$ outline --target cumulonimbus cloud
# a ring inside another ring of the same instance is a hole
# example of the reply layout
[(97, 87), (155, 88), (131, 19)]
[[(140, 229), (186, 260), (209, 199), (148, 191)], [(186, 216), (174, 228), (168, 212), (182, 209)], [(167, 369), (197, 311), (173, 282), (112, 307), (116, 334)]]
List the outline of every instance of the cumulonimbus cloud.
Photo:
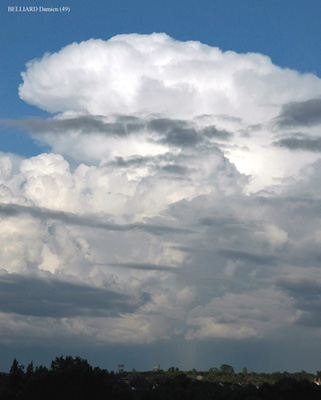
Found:
[[(118, 157), (161, 155), (185, 147), (198, 149), (215, 145), (222, 149), (226, 157), (235, 164), (240, 172), (250, 175), (252, 187), (257, 190), (288, 174), (294, 167), (282, 148), (272, 145), (280, 139), (279, 130), (293, 123), (314, 126), (318, 118), (318, 104), (321, 93), (321, 82), (314, 74), (303, 74), (275, 66), (267, 56), (251, 53), (241, 55), (231, 51), (223, 52), (218, 48), (205, 45), (194, 41), (182, 42), (175, 40), (164, 34), (149, 35), (118, 35), (106, 41), (93, 39), (80, 43), (74, 43), (53, 54), (46, 54), (43, 58), (31, 61), (27, 65), (19, 91), (20, 97), (24, 100), (57, 115), (51, 121), (26, 121), (22, 125), (33, 132), (35, 138), (52, 147), (53, 151), (86, 163), (109, 162)], [(305, 165), (308, 156), (300, 156), (295, 163), (296, 173)]]
[[(8, 273), (33, 274), (33, 278), (13, 277), (13, 286), (17, 291), (23, 282), (36, 288), (43, 282), (39, 277), (46, 271), (58, 293), (70, 287), (71, 296), (61, 295), (64, 301), (70, 301), (70, 308), (59, 314), (55, 305), (45, 308), (46, 300), (58, 304), (55, 294), (41, 292), (42, 307), (31, 310), (36, 299), (30, 291), (24, 292), (28, 302), (24, 315), (66, 317), (79, 334), (105, 342), (143, 342), (179, 336), (189, 340), (262, 338), (305, 320), (297, 315), (305, 303), (292, 301), (297, 288), (281, 282), (294, 272), (320, 275), (318, 253), (321, 237), (318, 221), (320, 176), (320, 135), (318, 131), (321, 90), (321, 80), (313, 74), (303, 74), (276, 66), (265, 55), (228, 52), (196, 42), (179, 42), (164, 34), (140, 35), (118, 35), (106, 41), (93, 39), (67, 46), (58, 52), (27, 63), (19, 90), (20, 98), (55, 115), (46, 119), (0, 120), (3, 124), (27, 130), (31, 136), (50, 147), (52, 152), (13, 162), (12, 155), (0, 155), (0, 216), (2, 224), (0, 258)], [(12, 302), (2, 312), (19, 312), (19, 305)], [(77, 286), (64, 286), (58, 279), (67, 281), (71, 277), (77, 282)], [(9, 279), (5, 278), (2, 287), (9, 300)], [(88, 326), (87, 311), (97, 318), (93, 326)], [(81, 309), (74, 303), (79, 293)], [(88, 310), (84, 311), (87, 296)]]

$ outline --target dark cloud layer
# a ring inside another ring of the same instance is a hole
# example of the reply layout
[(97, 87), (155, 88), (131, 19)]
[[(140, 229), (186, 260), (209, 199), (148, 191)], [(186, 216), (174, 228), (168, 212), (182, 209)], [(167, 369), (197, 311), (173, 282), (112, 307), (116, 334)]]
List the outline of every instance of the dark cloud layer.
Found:
[(191, 147), (196, 145), (202, 142), (203, 140), (202, 136), (195, 130), (191, 128), (175, 128), (166, 133), (165, 138), (160, 142), (175, 146), (182, 147)]
[(280, 114), (277, 119), (278, 125), (282, 127), (308, 126), (317, 125), (321, 123), (321, 99), (312, 99), (307, 101), (291, 103), (284, 105)]
[(295, 324), (311, 327), (321, 327), (321, 283), (310, 278), (300, 277), (293, 277), (291, 278), (283, 279), (279, 280), (278, 285), (292, 297), (296, 306), (296, 309), (300, 311), (300, 314)]
[(49, 133), (58, 134), (67, 134), (75, 131), (83, 135), (98, 134), (117, 137), (125, 137), (134, 134), (143, 134), (147, 128), (158, 135), (160, 143), (182, 148), (195, 146), (209, 140), (214, 139), (226, 141), (231, 139), (233, 135), (229, 131), (217, 129), (213, 124), (203, 129), (197, 129), (191, 123), (187, 121), (163, 118), (159, 118), (147, 120), (136, 117), (130, 117), (123, 115), (116, 115), (113, 122), (107, 122), (105, 118), (101, 116), (88, 116), (90, 115), (70, 118), (56, 119), (28, 119), (22, 120), (4, 119), (0, 119), (0, 124), (4, 126), (13, 126), (20, 129), (25, 130), (32, 135), (37, 135)]
[(119, 268), (126, 268), (138, 270), (153, 271), (169, 272), (174, 273), (178, 273), (179, 269), (176, 268), (171, 266), (152, 264), (140, 263), (114, 263), (109, 265)]
[(301, 135), (299, 137), (297, 136), (290, 137), (282, 139), (274, 143), (275, 146), (284, 146), (284, 147), (289, 149), (290, 150), (297, 150), (313, 152), (320, 152), (321, 150), (321, 137), (317, 137)]
[(217, 129), (214, 125), (199, 130), (193, 127), (186, 121), (178, 120), (173, 120), (164, 118), (162, 119), (155, 119), (149, 122), (148, 127), (152, 130), (164, 136), (161, 142), (180, 147), (191, 147), (199, 144), (203, 142), (207, 139), (216, 139), (225, 141), (231, 139), (233, 135), (229, 131)]
[(277, 261), (277, 259), (275, 256), (255, 253), (244, 251), (240, 251), (229, 249), (220, 249), (216, 252), (220, 255), (229, 259), (235, 260), (239, 260), (244, 262), (256, 264), (261, 265), (275, 265)]
[(13, 204), (0, 204), (0, 215), (11, 216), (17, 216), (21, 214), (28, 214), (35, 218), (44, 219), (51, 219), (60, 221), (66, 224), (107, 230), (108, 231), (118, 231), (122, 232), (131, 231), (141, 231), (156, 235), (168, 234), (169, 233), (186, 234), (191, 232), (190, 230), (163, 225), (158, 225), (141, 223), (125, 224), (105, 223), (98, 220), (96, 216), (88, 215), (84, 216), (80, 216), (71, 213), (58, 211), (54, 211), (47, 209), (35, 207), (24, 206)]
[(208, 126), (202, 130), (202, 132), (206, 137), (211, 138), (225, 140), (229, 140), (231, 139), (233, 135), (232, 133), (225, 130), (220, 130), (215, 127), (217, 126)]
[(205, 258), (205, 253), (212, 257), (215, 255), (223, 257), (223, 258), (235, 261), (241, 261), (247, 263), (259, 265), (276, 265), (278, 260), (276, 256), (267, 254), (254, 253), (247, 251), (228, 249), (205, 249), (197, 248), (182, 246), (176, 246), (175, 248), (183, 252), (194, 254), (201, 253)]
[(198, 220), (199, 225), (204, 226), (210, 227), (211, 226), (217, 226), (221, 227), (222, 226), (231, 225), (235, 226), (240, 224), (240, 222), (237, 218), (231, 217), (215, 217), (205, 216), (207, 217), (203, 217)]
[(124, 168), (137, 167), (144, 166), (150, 162), (153, 161), (153, 157), (143, 157), (141, 156), (131, 157), (127, 159), (123, 157), (118, 156), (113, 160), (111, 161), (106, 165), (119, 168)]
[(179, 165), (171, 164), (169, 164), (162, 167), (162, 170), (168, 173), (172, 174), (181, 175), (185, 175), (188, 171), (188, 169)]
[(14, 126), (26, 130), (32, 134), (41, 134), (49, 132), (54, 133), (65, 133), (75, 130), (83, 134), (87, 134), (98, 133), (113, 136), (118, 136), (120, 137), (129, 135), (138, 131), (144, 127), (144, 123), (135, 120), (137, 119), (130, 120), (119, 117), (119, 121), (111, 122), (106, 122), (104, 118), (100, 116), (80, 116), (75, 118), (53, 119), (36, 119), (16, 120), (4, 119), (0, 120), (1, 125)]
[(0, 309), (2, 312), (36, 316), (60, 318), (64, 317), (87, 316), (117, 316), (121, 313), (131, 313), (138, 309), (143, 303), (147, 301), (147, 295), (143, 296), (138, 300), (126, 294), (122, 294), (111, 290), (91, 287), (83, 284), (77, 284), (58, 280), (53, 278), (45, 279), (33, 276), (26, 276), (15, 274), (0, 274)]
[(188, 127), (189, 126), (187, 121), (165, 118), (155, 118), (157, 119), (153, 119), (147, 124), (148, 128), (155, 132), (162, 133), (171, 131), (175, 129), (183, 129)]

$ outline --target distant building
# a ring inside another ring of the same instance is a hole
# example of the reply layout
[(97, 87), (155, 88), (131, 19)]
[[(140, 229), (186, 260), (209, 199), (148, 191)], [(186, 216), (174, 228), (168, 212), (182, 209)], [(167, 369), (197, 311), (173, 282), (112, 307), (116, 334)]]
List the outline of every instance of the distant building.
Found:
[(124, 369), (125, 365), (123, 364), (118, 364), (118, 373), (120, 373), (124, 372)]

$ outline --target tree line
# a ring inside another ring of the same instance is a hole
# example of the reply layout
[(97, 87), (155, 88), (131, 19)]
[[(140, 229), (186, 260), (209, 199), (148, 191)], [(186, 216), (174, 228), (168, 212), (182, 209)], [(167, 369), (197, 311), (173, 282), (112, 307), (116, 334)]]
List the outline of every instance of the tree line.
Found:
[(65, 400), (201, 400), (312, 400), (321, 398), (321, 387), (315, 383), (321, 376), (321, 370), (315, 375), (302, 371), (298, 373), (276, 372), (270, 374), (249, 372), (245, 366), (240, 373), (236, 373), (231, 365), (224, 364), (217, 368), (212, 368), (207, 371), (198, 371), (194, 369), (189, 371), (181, 371), (173, 366), (166, 371), (157, 368), (152, 371), (139, 372), (135, 371), (117, 373), (97, 367), (93, 368), (86, 360), (79, 357), (61, 356), (52, 361), (50, 367), (40, 366), (34, 366), (32, 362), (25, 367), (14, 359), (9, 373), (0, 373), (0, 400)]

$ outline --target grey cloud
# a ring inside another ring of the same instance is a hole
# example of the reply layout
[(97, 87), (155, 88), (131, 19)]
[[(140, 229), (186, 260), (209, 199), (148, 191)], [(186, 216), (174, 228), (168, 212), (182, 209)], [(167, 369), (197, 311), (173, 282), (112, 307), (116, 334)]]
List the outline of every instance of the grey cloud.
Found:
[(19, 120), (1, 119), (0, 122), (2, 125), (13, 126), (26, 130), (34, 134), (39, 134), (47, 132), (60, 133), (64, 133), (72, 130), (76, 130), (83, 134), (87, 134), (93, 132), (107, 135), (123, 137), (139, 131), (143, 129), (144, 124), (134, 119), (127, 119), (120, 117), (114, 122), (106, 122), (104, 118), (100, 116), (80, 116), (75, 118), (55, 119), (33, 119)]
[(288, 291), (296, 297), (301, 296), (305, 297), (306, 295), (313, 296), (317, 295), (321, 295), (321, 283), (315, 280), (301, 277), (291, 277), (293, 278), (280, 279), (278, 283), (280, 286)]
[(169, 164), (162, 167), (162, 170), (168, 173), (173, 174), (180, 175), (184, 175), (188, 172), (188, 168), (173, 164)]
[(298, 136), (295, 136), (282, 139), (274, 143), (275, 146), (283, 146), (288, 149), (291, 150), (298, 150), (314, 152), (320, 152), (321, 150), (321, 137), (309, 136), (302, 135)]
[(274, 256), (270, 255), (259, 254), (245, 251), (241, 251), (228, 249), (220, 249), (216, 252), (220, 255), (227, 258), (235, 260), (239, 260), (245, 262), (263, 265), (275, 265), (278, 259)]
[(71, 213), (58, 211), (53, 211), (48, 209), (10, 204), (0, 204), (0, 215), (11, 216), (17, 216), (24, 213), (28, 214), (35, 218), (44, 219), (44, 220), (49, 219), (57, 220), (67, 224), (72, 225), (102, 229), (109, 231), (118, 231), (122, 232), (131, 231), (141, 231), (156, 235), (169, 234), (169, 233), (186, 234), (191, 233), (190, 230), (168, 226), (143, 223), (123, 224), (107, 223), (99, 221), (96, 216), (89, 215), (83, 216), (79, 216)]
[(134, 133), (141, 130), (145, 128), (146, 124), (145, 120), (139, 118), (134, 116), (128, 115), (118, 115), (117, 114), (116, 119), (117, 122), (125, 125), (128, 133)]
[(168, 144), (181, 147), (191, 147), (203, 142), (203, 139), (201, 135), (195, 130), (191, 128), (177, 128), (170, 130), (166, 135), (162, 142)]
[(277, 284), (281, 288), (287, 292), (294, 300), (296, 308), (300, 310), (301, 314), (296, 321), (296, 324), (313, 327), (321, 327), (321, 282), (310, 278), (292, 277), (293, 278), (280, 279)]
[[(101, 116), (82, 116), (70, 118), (58, 119), (28, 119), (22, 120), (4, 119), (0, 119), (0, 124), (7, 126), (12, 126), (29, 131), (32, 134), (39, 134), (47, 132), (60, 133), (65, 133), (69, 131), (75, 130), (83, 134), (87, 134), (93, 132), (107, 135), (123, 137), (144, 130), (146, 127), (159, 134), (168, 138), (169, 143), (176, 144), (180, 144), (186, 142), (186, 146), (191, 140), (195, 142), (196, 133), (193, 129), (189, 129), (188, 123), (184, 121), (173, 120), (169, 119), (153, 119), (146, 123), (146, 121), (138, 118), (124, 115), (118, 115), (114, 117), (114, 122), (106, 122), (105, 118)], [(185, 132), (186, 137), (184, 142), (183, 136)]]
[(171, 146), (184, 147), (193, 147), (209, 139), (216, 139), (226, 141), (230, 139), (233, 135), (229, 132), (225, 130), (219, 130), (213, 125), (200, 130), (193, 127), (190, 122), (180, 120), (161, 118), (152, 119), (148, 121), (139, 118), (122, 115), (113, 116), (114, 122), (108, 122), (103, 116), (82, 116), (70, 118), (58, 119), (28, 119), (22, 120), (4, 119), (0, 119), (0, 125), (13, 126), (20, 129), (25, 130), (31, 134), (38, 135), (48, 133), (63, 134), (74, 131), (84, 135), (94, 133), (108, 136), (123, 137), (129, 136), (132, 134), (143, 133), (146, 128), (151, 130), (160, 137), (160, 142)]
[(26, 276), (15, 274), (0, 274), (0, 309), (2, 312), (45, 317), (52, 317), (56, 318), (82, 316), (117, 316), (121, 313), (131, 313), (135, 311), (148, 300), (146, 294), (138, 299), (136, 299), (126, 294), (119, 293), (107, 289), (97, 288), (82, 284), (77, 284), (58, 280), (51, 277), (49, 280), (33, 276)]
[(164, 265), (153, 264), (143, 263), (114, 263), (109, 265), (119, 268), (125, 268), (137, 270), (155, 271), (168, 272), (175, 273), (179, 273), (179, 269), (175, 267)]
[(277, 257), (271, 255), (255, 253), (244, 251), (228, 249), (209, 249), (195, 248), (184, 246), (174, 246), (174, 248), (183, 252), (194, 254), (200, 253), (216, 254), (225, 258), (233, 260), (238, 260), (249, 263), (253, 264), (268, 265), (275, 265), (278, 261)]
[(164, 133), (170, 131), (174, 129), (180, 129), (187, 128), (188, 126), (187, 122), (181, 120), (177, 120), (164, 118), (156, 118), (158, 119), (153, 119), (147, 124), (148, 128), (156, 132), (160, 133)]
[(204, 226), (212, 226), (231, 225), (239, 225), (240, 223), (240, 221), (235, 218), (231, 217), (210, 217), (206, 216), (208, 217), (203, 217), (198, 220), (199, 225)]
[(193, 128), (185, 121), (162, 118), (163, 119), (157, 119), (151, 120), (148, 124), (148, 128), (157, 133), (163, 136), (160, 143), (165, 143), (173, 146), (184, 147), (191, 147), (197, 145), (203, 141), (203, 137), (197, 130)]
[(258, 131), (262, 129), (263, 125), (261, 124), (256, 124), (248, 126), (248, 130), (253, 131)]
[[(126, 158), (120, 156), (114, 157), (116, 158), (103, 165), (114, 167), (123, 168), (127, 168), (144, 166), (148, 165), (157, 166), (162, 163), (173, 163), (177, 160), (177, 156), (170, 153), (160, 154), (162, 155), (148, 156), (141, 156), (137, 155)], [(180, 155), (179, 158), (185, 160), (184, 156)]]
[(156, 119), (152, 120), (148, 123), (148, 127), (152, 130), (156, 132), (165, 136), (163, 141), (169, 144), (185, 147), (193, 146), (204, 141), (205, 138), (214, 139), (228, 140), (232, 138), (233, 134), (225, 130), (217, 129), (215, 125), (211, 125), (204, 128), (199, 131), (191, 126), (191, 124), (186, 121), (178, 120), (174, 120), (163, 118), (161, 119)]
[(121, 168), (136, 167), (143, 166), (152, 161), (154, 157), (142, 157), (144, 156), (131, 157), (127, 159), (124, 158), (119, 156), (120, 157), (117, 157), (112, 161), (107, 164), (108, 165), (117, 167)]
[(233, 116), (224, 114), (219, 114), (221, 115), (216, 115), (216, 117), (222, 120), (228, 121), (237, 122), (241, 123), (242, 121), (242, 119), (238, 117)]
[(226, 140), (230, 140), (233, 136), (233, 134), (225, 130), (220, 130), (218, 129), (214, 126), (208, 126), (202, 130), (202, 133), (207, 137), (211, 139), (213, 138), (217, 139)]
[(276, 120), (279, 126), (283, 127), (302, 126), (310, 126), (317, 125), (321, 123), (321, 99), (311, 99), (306, 101), (300, 102), (291, 103), (284, 105), (280, 114)]
[[(314, 312), (308, 312), (304, 311), (299, 317), (296, 321), (296, 324), (308, 327), (320, 328), (321, 326), (321, 310), (318, 310)], [(320, 305), (319, 303), (319, 307), (320, 309)]]

